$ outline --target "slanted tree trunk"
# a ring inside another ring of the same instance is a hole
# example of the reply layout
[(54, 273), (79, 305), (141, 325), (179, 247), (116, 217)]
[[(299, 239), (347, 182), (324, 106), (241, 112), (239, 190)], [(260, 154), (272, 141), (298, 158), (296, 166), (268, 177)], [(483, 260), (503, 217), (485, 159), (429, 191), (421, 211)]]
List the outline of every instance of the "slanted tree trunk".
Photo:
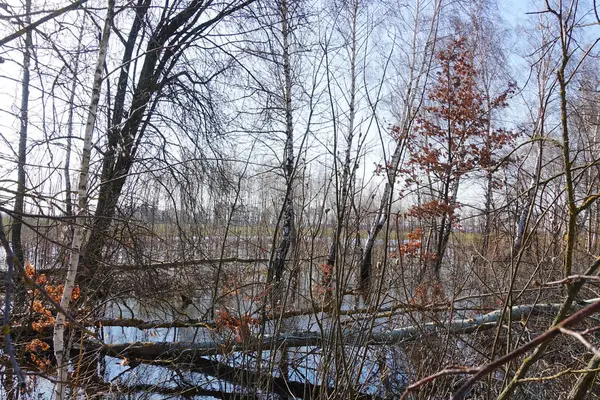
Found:
[[(90, 236), (83, 252), (83, 257), (86, 279), (92, 279), (94, 273), (90, 269), (99, 259), (114, 215), (114, 211), (128, 172), (132, 164), (130, 153), (132, 145), (131, 138), (125, 142), (126, 137), (133, 135), (132, 131), (137, 130), (141, 120), (141, 115), (145, 109), (150, 95), (149, 87), (156, 83), (149, 82), (150, 77), (158, 58), (157, 39), (151, 40), (146, 52), (152, 56), (146, 57), (132, 107), (137, 107), (138, 114), (134, 115), (127, 121), (123, 122), (125, 111), (125, 102), (133, 52), (142, 25), (142, 21), (149, 7), (150, 0), (138, 0), (135, 16), (124, 50), (114, 103), (111, 126), (107, 133), (107, 148), (103, 158), (101, 175), (100, 179), (101, 183), (98, 201)], [(126, 146), (126, 150), (119, 152), (119, 144)], [(131, 132), (126, 136), (121, 130)], [(136, 124), (134, 129), (133, 121), (134, 116)], [(138, 98), (145, 96), (144, 101)], [(126, 124), (121, 128), (122, 123)]]
[(403, 155), (406, 148), (406, 141), (402, 138), (398, 138), (395, 149), (387, 169), (387, 178), (383, 194), (376, 215), (375, 219), (369, 231), (364, 248), (360, 266), (359, 277), (359, 285), (362, 291), (368, 290), (370, 283), (372, 271), (372, 255), (373, 247), (377, 238), (387, 221), (392, 199), (392, 194), (397, 174), (397, 170)]
[[(91, 153), (93, 131), (96, 120), (101, 91), (103, 69), (105, 64), (114, 10), (114, 0), (108, 0), (107, 14), (105, 20), (99, 47), (99, 51), (93, 79), (92, 93), (87, 117), (78, 186), (78, 209), (77, 216), (80, 221), (75, 225), (71, 247), (70, 260), (60, 304), (64, 311), (68, 311), (71, 298), (75, 284), (80, 256), (80, 248), (85, 233), (84, 228), (87, 205), (88, 178)], [(65, 384), (68, 380), (68, 357), (69, 351), (65, 347), (64, 333), (65, 329), (65, 316), (62, 312), (58, 312), (55, 320), (53, 340), (54, 352), (57, 364), (57, 383), (55, 389), (56, 400), (62, 400), (65, 395)]]
[[(544, 143), (541, 139), (538, 143), (538, 152), (536, 158), (536, 169), (531, 181), (523, 208), (517, 218), (516, 225), (516, 232), (512, 250), (512, 256), (515, 257), (518, 255), (522, 248), (529, 217), (533, 211), (539, 181), (543, 164), (544, 147)], [(542, 138), (545, 134), (545, 118), (547, 103), (547, 96), (545, 87), (548, 77), (546, 76), (549, 72), (545, 70), (540, 71), (541, 76), (538, 76), (538, 83), (540, 90), (538, 101), (539, 101), (537, 113), (537, 117), (535, 123), (532, 137), (537, 137)]]
[(400, 164), (406, 148), (406, 138), (413, 125), (413, 121), (419, 110), (423, 97), (424, 86), (423, 82), (427, 79), (435, 51), (441, 2), (437, 0), (434, 5), (433, 13), (427, 35), (427, 39), (424, 49), (419, 49), (417, 39), (421, 30), (422, 18), (420, 6), (416, 7), (412, 38), (408, 84), (404, 94), (401, 121), (393, 130), (396, 142), (395, 148), (391, 158), (385, 166), (386, 176), (385, 188), (374, 220), (368, 234), (360, 263), (359, 278), (359, 287), (364, 291), (369, 289), (372, 272), (372, 257), (373, 249), (376, 239), (388, 220), (393, 196), (393, 191)]
[(161, 19), (148, 39), (144, 59), (131, 101), (129, 116), (125, 117), (125, 101), (129, 76), (129, 70), (135, 45), (139, 38), (142, 25), (151, 0), (138, 0), (135, 19), (126, 43), (114, 106), (113, 120), (108, 130), (107, 147), (102, 162), (98, 200), (89, 236), (82, 255), (85, 272), (83, 279), (88, 282), (97, 282), (106, 278), (106, 269), (100, 267), (99, 261), (109, 235), (109, 230), (115, 215), (117, 204), (128, 176), (134, 163), (149, 123), (147, 114), (156, 108), (163, 89), (173, 69), (187, 47), (195, 40), (212, 27), (228, 16), (252, 3), (255, 0), (246, 0), (236, 4), (227, 4), (224, 9), (217, 11), (201, 23), (197, 20), (206, 12), (207, 4), (201, 0), (192, 0), (180, 11), (171, 8), (171, 17)]

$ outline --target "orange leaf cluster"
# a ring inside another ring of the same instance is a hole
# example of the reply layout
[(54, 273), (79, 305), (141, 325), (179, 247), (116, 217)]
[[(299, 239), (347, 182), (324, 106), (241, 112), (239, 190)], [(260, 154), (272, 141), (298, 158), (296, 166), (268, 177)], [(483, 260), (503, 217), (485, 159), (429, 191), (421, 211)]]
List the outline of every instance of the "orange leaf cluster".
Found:
[(315, 288), (318, 296), (322, 297), (330, 294), (333, 292), (333, 288), (331, 285), (333, 274), (333, 270), (334, 266), (328, 263), (323, 263), (318, 267), (320, 267), (321, 279), (322, 284), (317, 284)]
[(30, 357), (33, 363), (42, 371), (46, 370), (51, 366), (51, 362), (48, 355), (40, 355), (46, 352), (50, 349), (50, 345), (38, 339), (34, 339), (25, 345), (25, 349), (30, 353)]
[(421, 240), (423, 231), (422, 228), (418, 227), (413, 231), (408, 233), (407, 236), (410, 241), (419, 241)]
[(413, 205), (407, 213), (408, 216), (413, 216), (419, 218), (428, 218), (437, 217), (448, 216), (452, 218), (455, 214), (455, 210), (460, 206), (455, 203), (450, 204), (439, 200), (432, 200), (432, 201), (419, 205)]
[(250, 325), (255, 325), (259, 324), (259, 320), (247, 314), (242, 315), (238, 317), (223, 308), (217, 312), (217, 317), (216, 322), (219, 329), (229, 329), (234, 335), (238, 343), (244, 343), (250, 336), (251, 331), (250, 329)]
[(418, 285), (416, 289), (413, 297), (409, 300), (409, 304), (416, 306), (423, 307), (431, 304), (442, 303), (447, 303), (448, 299), (445, 295), (442, 287), (439, 282), (431, 281), (426, 281)]
[[(55, 319), (49, 306), (47, 300), (43, 297), (38, 289), (34, 288), (28, 292), (31, 297), (30, 310), (34, 314), (36, 318), (32, 323), (32, 329), (37, 332), (42, 332), (47, 328), (51, 327), (55, 324)], [(48, 277), (44, 274), (37, 274), (33, 265), (28, 260), (25, 269), (27, 276), (33, 280), (47, 292), (54, 301), (60, 303), (64, 289), (63, 284), (55, 285), (48, 282)], [(48, 357), (41, 354), (49, 349), (49, 345), (38, 339), (34, 339), (26, 345), (26, 349), (30, 352), (30, 356), (35, 365), (44, 370), (50, 365), (50, 361)], [(80, 297), (80, 289), (77, 285), (73, 290), (71, 297), (71, 302)]]
[[(416, 119), (415, 129), (408, 135), (409, 165), (412, 169), (412, 179), (406, 179), (407, 185), (418, 181), (419, 172), (423, 171), (436, 177), (439, 182), (447, 188), (455, 187), (461, 178), (479, 169), (486, 171), (490, 176), (492, 168), (499, 164), (498, 152), (513, 143), (517, 135), (507, 130), (493, 128), (491, 119), (493, 111), (507, 106), (507, 100), (516, 90), (514, 83), (509, 83), (507, 89), (493, 99), (477, 86), (477, 71), (474, 66), (473, 57), (466, 39), (460, 38), (451, 41), (446, 48), (438, 52), (436, 57), (440, 67), (432, 84), (427, 91), (428, 102), (423, 111)], [(449, 198), (448, 190), (442, 190), (440, 196), (441, 203), (454, 203), (453, 199)], [(436, 217), (440, 215), (432, 213), (431, 217)]]
[(400, 245), (399, 248), (400, 256), (413, 256), (418, 253), (421, 249), (422, 244), (421, 240), (410, 240)]

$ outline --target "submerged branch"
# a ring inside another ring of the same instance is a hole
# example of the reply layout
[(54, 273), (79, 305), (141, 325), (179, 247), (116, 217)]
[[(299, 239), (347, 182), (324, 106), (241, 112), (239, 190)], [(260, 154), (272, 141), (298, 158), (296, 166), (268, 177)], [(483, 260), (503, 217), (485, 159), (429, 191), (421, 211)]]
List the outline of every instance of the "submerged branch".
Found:
[[(178, 358), (183, 356), (202, 357), (213, 355), (236, 352), (247, 352), (256, 351), (261, 348), (272, 348), (312, 346), (321, 346), (329, 335), (316, 332), (293, 332), (289, 333), (281, 333), (277, 336), (265, 335), (262, 339), (256, 336), (247, 338), (241, 342), (237, 343), (225, 340), (207, 340), (195, 343), (183, 342), (143, 342), (112, 344), (101, 346), (104, 351), (128, 358), (136, 358), (145, 359), (156, 357)], [(497, 310), (472, 318), (455, 319), (451, 321), (431, 322), (403, 327), (385, 331), (374, 332), (367, 338), (362, 330), (350, 328), (345, 329), (344, 336), (348, 345), (363, 345), (367, 343), (371, 345), (391, 344), (416, 340), (421, 337), (441, 331), (452, 334), (464, 334), (477, 332), (494, 327), (502, 315), (502, 310)], [(510, 320), (518, 322), (532, 315), (551, 314), (556, 312), (562, 304), (530, 304), (512, 307)], [(203, 327), (210, 328), (214, 326), (204, 323), (197, 323), (187, 324), (183, 322), (161, 323), (146, 322), (139, 320), (125, 320), (119, 325), (117, 320), (112, 320), (110, 326), (122, 326), (135, 327), (141, 329), (150, 329), (172, 327)], [(599, 299), (591, 299), (579, 303), (577, 308), (585, 307)]]

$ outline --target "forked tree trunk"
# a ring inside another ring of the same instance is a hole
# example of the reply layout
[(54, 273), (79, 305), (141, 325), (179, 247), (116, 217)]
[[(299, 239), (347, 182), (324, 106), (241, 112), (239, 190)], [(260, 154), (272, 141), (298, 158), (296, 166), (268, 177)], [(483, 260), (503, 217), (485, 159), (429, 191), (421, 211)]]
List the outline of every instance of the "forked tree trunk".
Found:
[(371, 281), (372, 263), (372, 253), (375, 242), (380, 232), (386, 224), (392, 199), (392, 193), (397, 174), (397, 169), (404, 153), (406, 142), (403, 140), (398, 140), (387, 173), (387, 180), (377, 213), (374, 221), (369, 231), (363, 252), (360, 266), (359, 277), (359, 286), (362, 291), (368, 290)]
[[(433, 277), (439, 281), (440, 279), (440, 273), (441, 269), (448, 245), (450, 237), (453, 231), (452, 216), (446, 213), (442, 218), (439, 229), (438, 240), (433, 272)], [(459, 178), (455, 178), (453, 183), (448, 183), (448, 190), (445, 196), (442, 200), (452, 208), (456, 203), (459, 185)], [(447, 193), (451, 190), (451, 194)]]
[[(127, 121), (123, 121), (125, 113), (125, 103), (128, 83), (133, 54), (142, 24), (151, 0), (137, 0), (136, 14), (125, 45), (114, 103), (111, 125), (107, 133), (107, 147), (102, 161), (101, 182), (93, 224), (89, 238), (83, 252), (84, 272), (86, 280), (92, 279), (91, 265), (96, 264), (104, 246), (112, 220), (117, 202), (127, 174), (132, 163), (130, 155), (132, 144), (132, 137), (137, 130), (141, 121), (141, 116), (146, 108), (152, 92), (149, 87), (155, 87), (155, 83), (150, 77), (154, 71), (158, 58), (158, 39), (150, 40), (146, 52), (150, 55), (145, 58), (137, 89), (132, 100), (132, 106), (136, 110)], [(126, 150), (119, 152), (119, 143), (125, 143)]]
[(103, 156), (98, 199), (90, 233), (82, 255), (84, 273), (81, 280), (93, 283), (106, 280), (106, 269), (99, 263), (116, 211), (118, 202), (128, 176), (134, 164), (146, 130), (149, 125), (148, 115), (152, 113), (158, 104), (159, 96), (175, 65), (189, 44), (227, 17), (252, 3), (255, 0), (243, 0), (239, 3), (227, 5), (203, 22), (199, 22), (199, 16), (208, 12), (209, 3), (199, 0), (191, 0), (181, 11), (169, 6), (167, 14), (171, 17), (160, 19), (147, 41), (142, 67), (136, 75), (137, 81), (131, 100), (129, 114), (125, 119), (125, 103), (128, 85), (130, 68), (136, 58), (131, 56), (142, 34), (147, 34), (143, 22), (150, 4), (150, 0), (138, 0), (136, 7), (136, 16), (126, 42), (114, 105), (113, 120), (107, 132), (107, 148)]

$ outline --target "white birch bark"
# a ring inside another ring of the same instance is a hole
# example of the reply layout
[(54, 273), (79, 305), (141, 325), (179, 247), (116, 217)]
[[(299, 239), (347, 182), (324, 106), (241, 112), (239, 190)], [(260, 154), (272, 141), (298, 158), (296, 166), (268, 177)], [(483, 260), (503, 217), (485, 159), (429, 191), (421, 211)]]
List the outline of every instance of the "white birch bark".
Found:
[[(106, 58), (114, 7), (114, 0), (108, 0), (107, 14), (105, 19), (93, 81), (92, 94), (89, 106), (84, 137), (84, 143), (78, 185), (78, 218), (80, 222), (75, 225), (71, 247), (70, 260), (60, 305), (64, 310), (68, 311), (77, 273), (80, 255), (80, 248), (84, 236), (83, 219), (86, 214), (88, 181), (93, 129), (96, 121), (98, 105), (100, 97), (102, 80), (102, 74)], [(54, 354), (57, 361), (57, 383), (55, 389), (55, 396), (57, 400), (64, 399), (68, 372), (68, 351), (65, 347), (64, 333), (65, 329), (65, 314), (58, 312), (55, 323), (53, 338)]]
[(290, 34), (288, 4), (287, 0), (283, 0), (279, 5), (279, 11), (281, 15), (281, 30), (283, 74), (284, 85), (283, 90), (284, 105), (286, 126), (285, 131), (284, 163), (283, 168), (286, 181), (286, 191), (283, 208), (283, 216), (282, 236), (278, 246), (270, 275), (270, 279), (274, 278), (276, 283), (280, 282), (284, 272), (286, 259), (290, 250), (294, 245), (296, 234), (295, 226), (294, 195), (295, 162), (294, 145), (293, 111), (292, 102), (292, 70), (289, 38)]
[[(72, 190), (70, 174), (70, 161), (72, 146), (73, 124), (73, 118), (75, 109), (74, 104), (78, 81), (77, 76), (79, 69), (79, 64), (80, 58), (78, 54), (74, 59), (73, 72), (73, 77), (69, 100), (69, 108), (67, 124), (67, 137), (65, 161), (64, 171), (65, 187), (66, 214), (69, 216), (73, 216), (72, 203)], [(85, 14), (80, 28), (79, 37), (79, 42), (82, 43), (83, 33), (83, 29), (85, 25), (86, 16)]]

